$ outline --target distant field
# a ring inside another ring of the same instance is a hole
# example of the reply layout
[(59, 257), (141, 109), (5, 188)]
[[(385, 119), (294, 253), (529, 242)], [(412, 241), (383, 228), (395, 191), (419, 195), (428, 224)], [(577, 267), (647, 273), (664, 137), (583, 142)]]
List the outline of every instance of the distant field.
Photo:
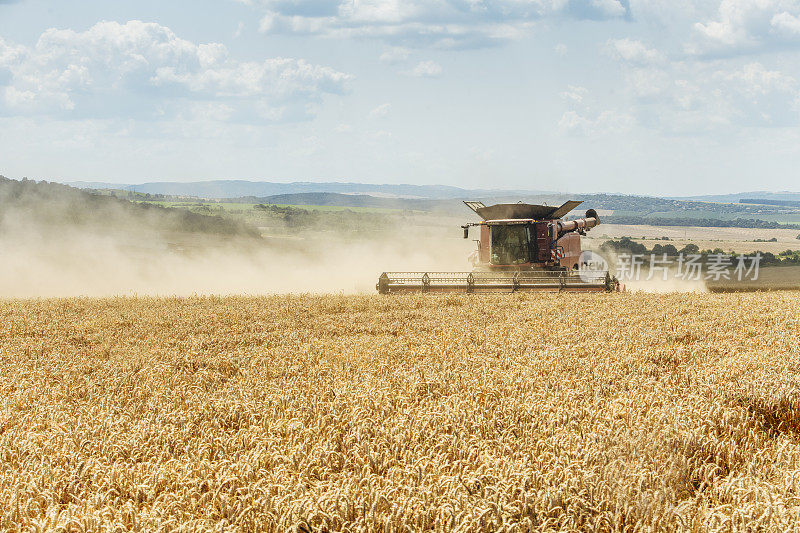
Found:
[[(789, 249), (800, 249), (800, 241), (796, 238), (800, 234), (800, 230), (731, 228), (679, 227), (602, 224), (584, 236), (587, 245), (595, 247), (612, 238), (629, 237), (652, 248), (655, 239), (667, 237), (671, 240), (667, 242), (679, 248), (691, 243), (696, 244), (702, 249), (712, 249), (721, 248), (726, 251), (734, 251), (738, 253), (746, 253), (758, 250), (776, 253)], [(772, 238), (777, 238), (778, 242), (752, 242), (756, 239), (767, 241)]]
[(327, 211), (348, 211), (371, 213), (398, 213), (406, 211), (402, 209), (379, 208), (371, 207), (359, 207), (337, 206), (325, 206), (303, 205), (275, 204), (271, 204), (280, 207), (290, 207), (300, 209)]
[(706, 282), (706, 287), (713, 292), (747, 291), (762, 290), (800, 290), (800, 267), (796, 266), (779, 266), (773, 267), (760, 268), (758, 279), (754, 281), (751, 280), (739, 281), (735, 279), (727, 280), (723, 279), (715, 282)]
[[(756, 219), (784, 224), (800, 224), (800, 212), (775, 214), (769, 213), (743, 212), (739, 211), (729, 212), (725, 212), (721, 206), (716, 206), (716, 209), (709, 209), (657, 211), (644, 212), (623, 210), (613, 210), (613, 216), (635, 216), (648, 218), (683, 219), (711, 219), (724, 220), (747, 219)], [(775, 206), (765, 208), (770, 210), (781, 209)], [(742, 207), (739, 203), (732, 207)], [(748, 204), (744, 204), (749, 207), (753, 207)]]

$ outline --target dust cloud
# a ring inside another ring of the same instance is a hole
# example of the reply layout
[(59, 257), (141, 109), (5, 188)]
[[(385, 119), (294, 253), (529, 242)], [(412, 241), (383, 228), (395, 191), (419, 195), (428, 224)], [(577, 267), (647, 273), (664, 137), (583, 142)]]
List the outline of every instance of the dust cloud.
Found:
[(106, 232), (77, 227), (27, 227), (20, 218), (16, 224), (6, 223), (0, 236), (0, 297), (8, 298), (135, 295), (249, 295), (296, 292), (329, 293), (372, 293), (381, 271), (421, 270), (426, 271), (472, 269), (467, 258), (475, 243), (458, 238), (458, 230), (453, 236), (401, 230), (372, 239), (346, 239), (331, 232), (282, 238), (252, 238), (208, 236), (175, 238), (152, 231)]
[(671, 278), (665, 281), (661, 278), (646, 280), (646, 274), (638, 281), (634, 281), (626, 280), (621, 282), (626, 286), (626, 291), (654, 293), (672, 293), (677, 292), (686, 293), (693, 292), (702, 293), (709, 292), (704, 281), (700, 280), (686, 280)]
[[(463, 270), (471, 268), (467, 258), (476, 245), (462, 238), (461, 229), (450, 220), (435, 219), (403, 224), (403, 217), (371, 218), (375, 223), (364, 228), (310, 227), (275, 227), (259, 229), (234, 219), (126, 201), (104, 194), (91, 194), (62, 184), (10, 179), (0, 176), (0, 298), (142, 295), (250, 295), (293, 292), (348, 293), (374, 292), (378, 277), (382, 271), (421, 270)], [(358, 219), (341, 218), (352, 226)]]

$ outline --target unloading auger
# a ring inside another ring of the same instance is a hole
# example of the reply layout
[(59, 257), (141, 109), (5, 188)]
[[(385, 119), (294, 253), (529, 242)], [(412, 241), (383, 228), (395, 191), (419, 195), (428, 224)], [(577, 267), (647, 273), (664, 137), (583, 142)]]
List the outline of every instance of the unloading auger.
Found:
[(601, 222), (595, 210), (589, 209), (583, 218), (567, 221), (562, 218), (582, 202), (568, 201), (559, 207), (521, 203), (486, 206), (481, 202), (463, 202), (484, 220), (476, 223), (468, 223), (463, 226), (464, 238), (469, 238), (470, 227), (479, 227), (480, 236), (474, 270), (470, 272), (383, 272), (375, 288), (382, 294), (402, 292), (463, 292), (470, 293), (532, 291), (611, 292), (620, 290), (620, 283), (605, 269), (588, 268), (581, 250), (580, 236)]

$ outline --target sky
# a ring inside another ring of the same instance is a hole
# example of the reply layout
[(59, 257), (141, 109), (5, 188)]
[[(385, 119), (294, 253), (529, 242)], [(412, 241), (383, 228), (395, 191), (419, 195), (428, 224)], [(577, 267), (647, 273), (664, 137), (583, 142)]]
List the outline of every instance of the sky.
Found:
[(126, 1), (0, 0), (0, 174), (13, 178), (130, 183), (224, 179), (439, 184), (467, 187), (684, 196), (757, 190), (800, 190), (800, 0), (214, 0)]

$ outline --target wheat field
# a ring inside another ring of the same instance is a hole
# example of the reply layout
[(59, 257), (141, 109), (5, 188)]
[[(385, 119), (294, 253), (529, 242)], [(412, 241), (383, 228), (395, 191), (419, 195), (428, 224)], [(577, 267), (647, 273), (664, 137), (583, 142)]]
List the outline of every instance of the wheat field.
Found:
[(468, 295), (231, 297), (8, 300), (0, 302), (0, 530), (123, 531), (391, 531), (684, 530), (797, 529), (800, 518), (800, 292), (748, 294)]

